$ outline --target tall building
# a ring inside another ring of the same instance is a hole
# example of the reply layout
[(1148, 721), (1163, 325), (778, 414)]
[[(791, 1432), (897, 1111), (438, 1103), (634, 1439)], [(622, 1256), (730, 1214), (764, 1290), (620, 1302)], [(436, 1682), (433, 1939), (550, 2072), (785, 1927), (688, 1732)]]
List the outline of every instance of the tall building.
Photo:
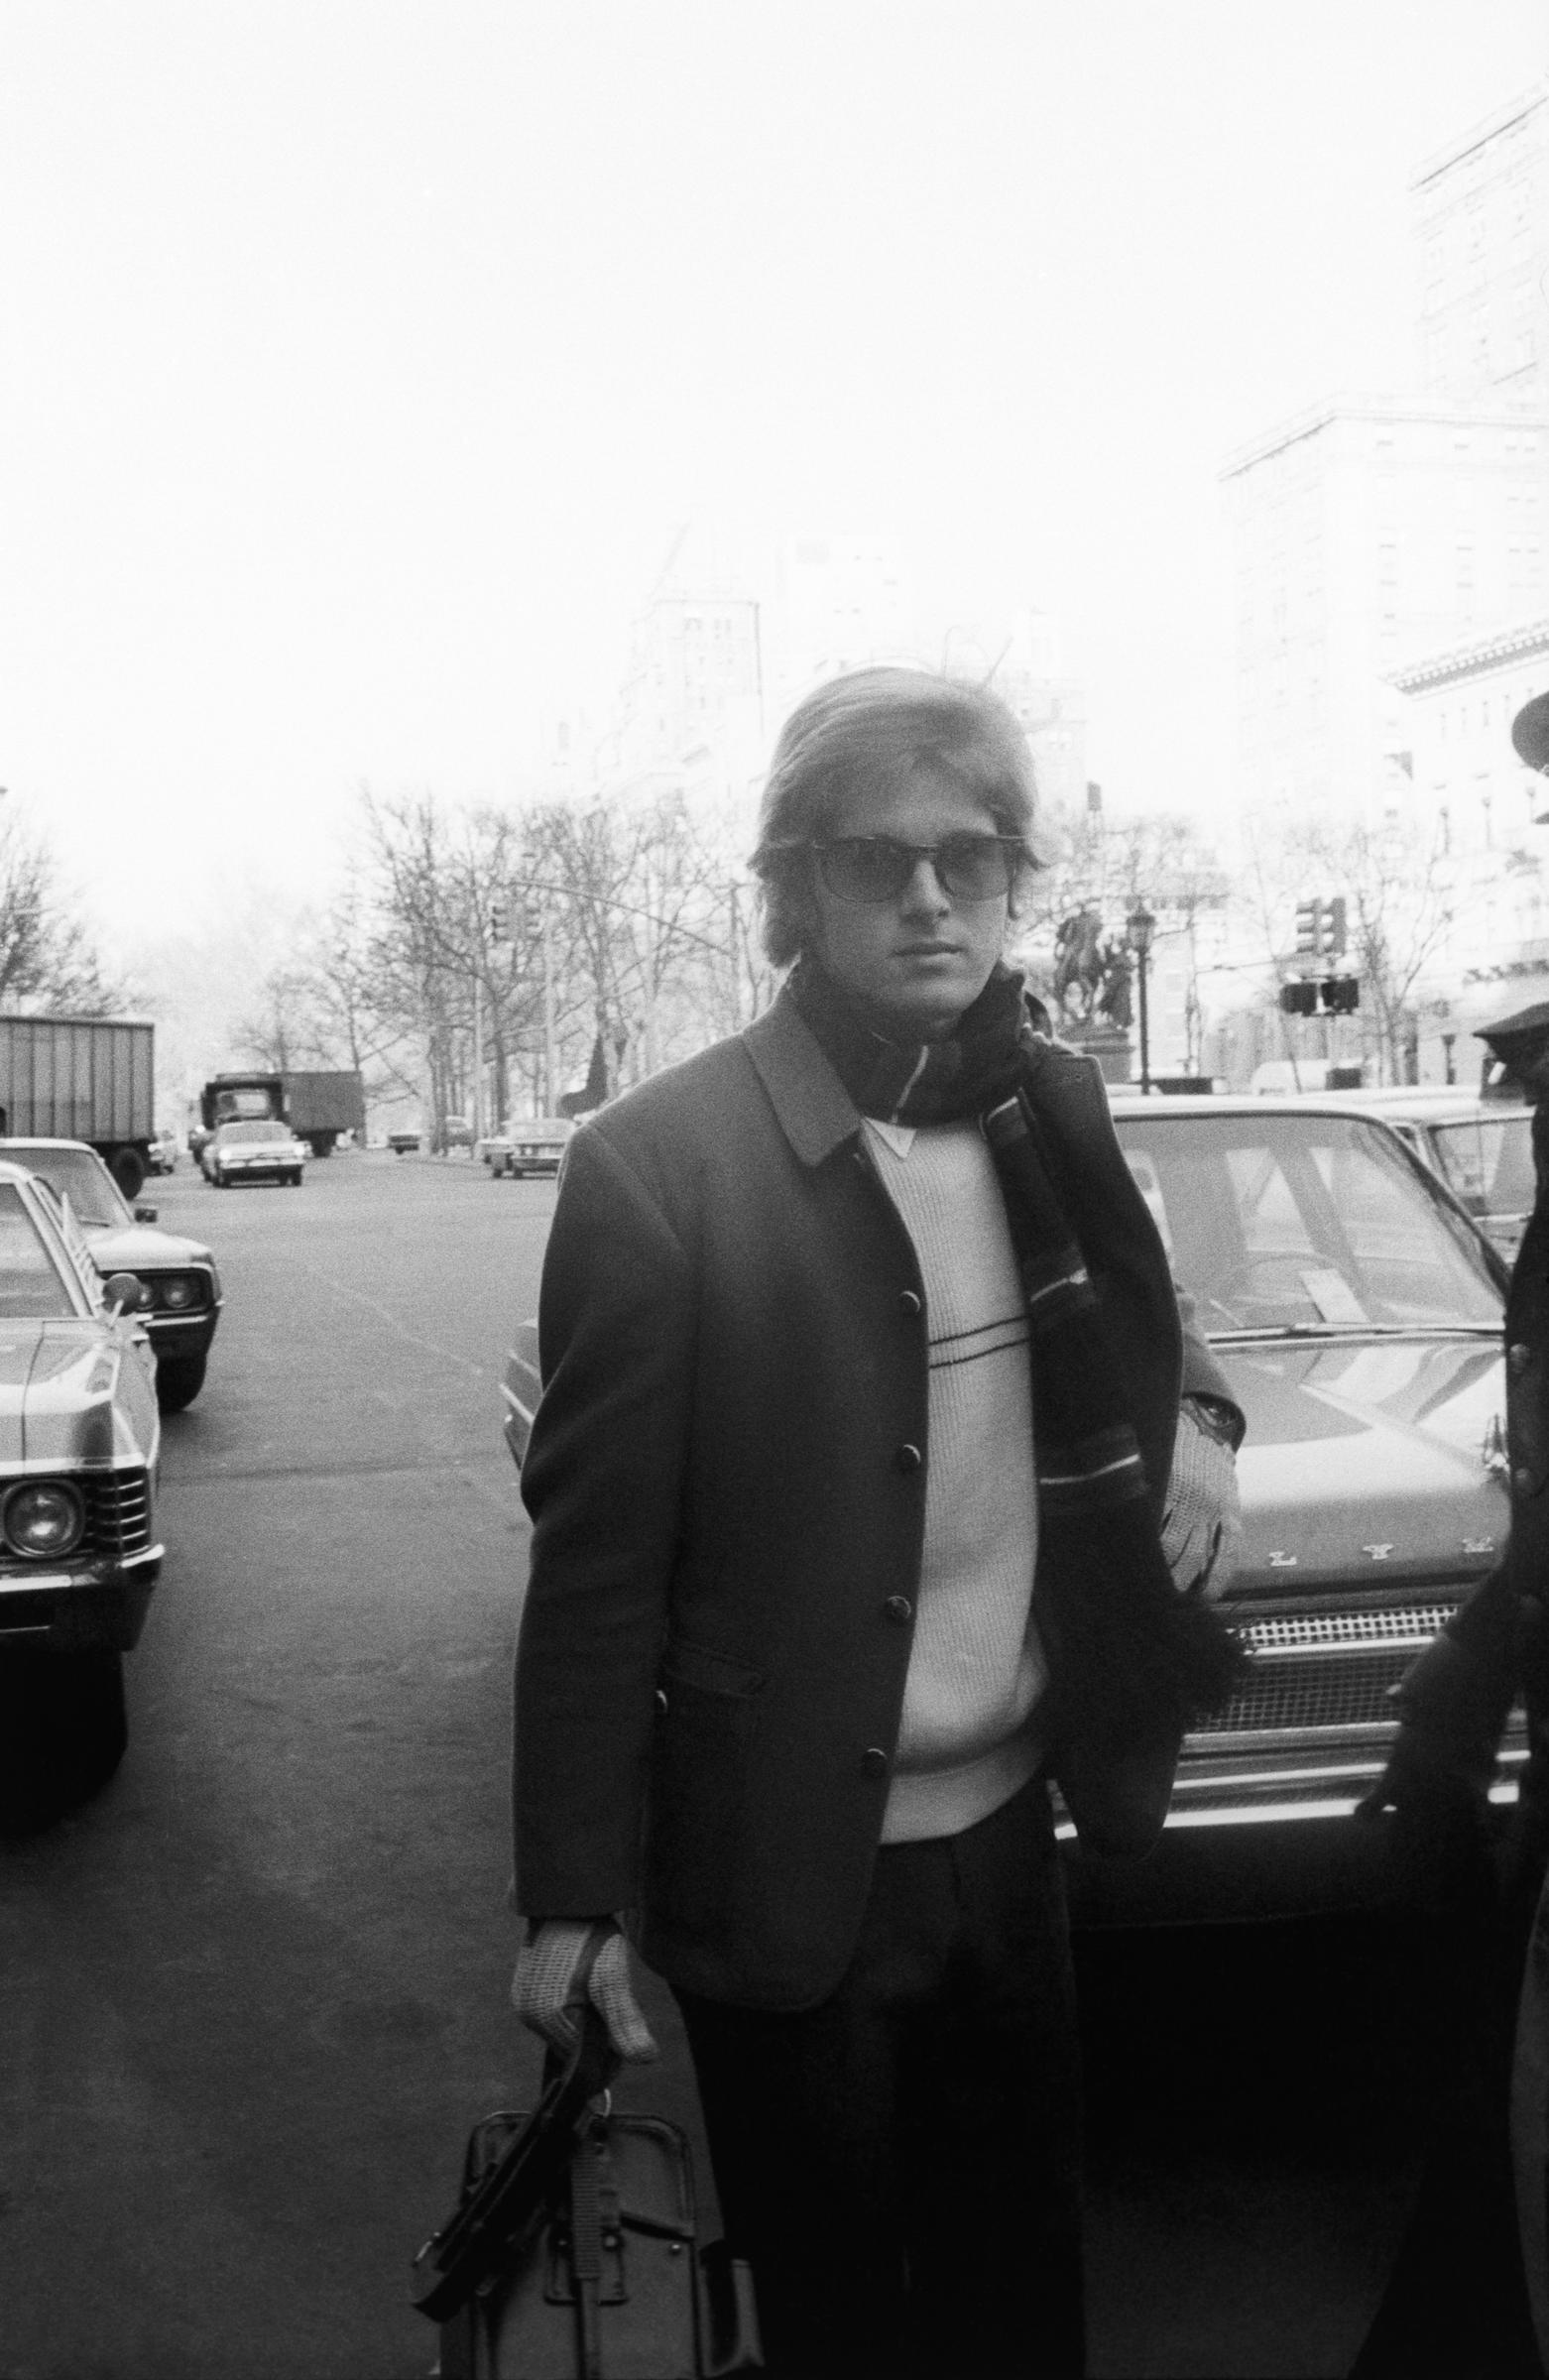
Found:
[(1409, 664), (1549, 609), (1549, 84), (1539, 84), (1425, 163), (1413, 184), (1421, 295), (1418, 322), (1421, 393), (1332, 400), (1259, 439), (1229, 461), (1224, 477), (1234, 543), (1239, 797), (1249, 810), (1290, 801), (1363, 819), (1402, 805), (1409, 772), (1407, 702), (1395, 679)]
[(1428, 973), (1429, 1011), (1465, 1037), (1479, 1022), (1545, 997), (1549, 989), (1549, 849), (1541, 829), (1549, 812), (1549, 783), (1519, 763), (1510, 743), (1510, 723), (1525, 702), (1549, 688), (1549, 615), (1542, 615), (1429, 655), (1400, 672), (1397, 681), (1408, 707), (1413, 773), (1413, 815), (1417, 832), (1441, 856), (1451, 899), (1453, 921)]
[(1413, 188), (1421, 283), (1419, 332), (1422, 385), (1428, 393), (1468, 399), (1486, 396), (1542, 396), (1549, 392), (1549, 307), (1545, 278), (1549, 270), (1549, 85), (1542, 84), (1497, 110), (1421, 167)]
[(1331, 400), (1234, 456), (1224, 475), (1234, 553), (1238, 793), (1245, 810), (1291, 804), (1370, 819), (1402, 802), (1407, 767), (1406, 705), (1394, 675), (1418, 655), (1462, 643), (1488, 625), (1549, 609), (1544, 511), (1549, 432), (1542, 404), (1502, 393), (1489, 399), (1377, 397)]

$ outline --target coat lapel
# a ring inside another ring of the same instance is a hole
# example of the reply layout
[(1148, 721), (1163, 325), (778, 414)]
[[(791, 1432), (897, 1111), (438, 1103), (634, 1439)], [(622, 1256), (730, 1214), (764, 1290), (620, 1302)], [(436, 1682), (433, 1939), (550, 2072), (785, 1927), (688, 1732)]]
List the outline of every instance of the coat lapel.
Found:
[(861, 1116), (798, 1011), (787, 987), (781, 990), (774, 1005), (745, 1029), (742, 1039), (795, 1155), (805, 1164), (815, 1167), (860, 1131)]

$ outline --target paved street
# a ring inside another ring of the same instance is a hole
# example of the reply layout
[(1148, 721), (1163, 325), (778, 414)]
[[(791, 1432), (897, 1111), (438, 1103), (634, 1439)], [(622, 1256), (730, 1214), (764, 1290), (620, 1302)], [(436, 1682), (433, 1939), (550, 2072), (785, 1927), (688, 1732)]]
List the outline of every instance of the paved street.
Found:
[[(435, 2339), (406, 2301), (408, 2257), (452, 2200), (462, 2137), (479, 2112), (529, 2099), (536, 2066), (508, 2013), (505, 1792), (508, 1675), (526, 1544), (514, 1474), (498, 1432), (500, 1360), (512, 1320), (531, 1306), (553, 1190), (544, 1183), (493, 1183), (479, 1166), (365, 1156), (310, 1166), (304, 1189), (212, 1193), (187, 1169), (149, 1188), (167, 1224), (207, 1234), (221, 1258), (228, 1299), (203, 1397), (167, 1426), (161, 1520), (168, 1562), (130, 1677), (131, 1746), (118, 1779), (93, 1805), (0, 1853), (0, 2380), (411, 2380), (429, 2371)], [(1390, 1984), (1379, 1942), (1316, 1934), (1092, 1950), (1094, 2366), (1099, 2375), (1341, 2373), (1357, 2347), (1413, 2181), (1402, 2062), (1339, 2053), (1353, 2004), (1379, 2025)], [(693, 2119), (680, 2041), (657, 1993), (667, 2062), (634, 2096)]]

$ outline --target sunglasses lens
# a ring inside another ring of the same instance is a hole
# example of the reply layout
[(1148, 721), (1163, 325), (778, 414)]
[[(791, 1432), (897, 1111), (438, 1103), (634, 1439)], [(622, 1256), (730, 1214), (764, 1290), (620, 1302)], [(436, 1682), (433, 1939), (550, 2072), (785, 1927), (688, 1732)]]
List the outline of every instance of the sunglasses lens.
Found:
[(853, 838), (838, 840), (823, 847), (819, 855), (821, 873), (829, 891), (839, 898), (862, 903), (877, 903), (896, 898), (908, 882), (914, 862), (906, 847), (887, 839)]
[(996, 837), (967, 835), (948, 839), (938, 849), (935, 869), (944, 891), (953, 897), (972, 902), (1000, 896), (1010, 888), (1010, 856), (1004, 843)]

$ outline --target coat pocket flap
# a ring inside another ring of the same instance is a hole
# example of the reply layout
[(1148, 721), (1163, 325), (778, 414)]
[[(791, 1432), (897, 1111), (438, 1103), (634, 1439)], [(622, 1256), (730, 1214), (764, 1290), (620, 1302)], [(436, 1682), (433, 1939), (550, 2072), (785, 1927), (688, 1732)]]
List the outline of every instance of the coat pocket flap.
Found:
[(746, 1698), (755, 1695), (765, 1682), (763, 1673), (735, 1656), (680, 1638), (668, 1641), (663, 1654), (660, 1676), (663, 1686), (678, 1685), (732, 1698)]

